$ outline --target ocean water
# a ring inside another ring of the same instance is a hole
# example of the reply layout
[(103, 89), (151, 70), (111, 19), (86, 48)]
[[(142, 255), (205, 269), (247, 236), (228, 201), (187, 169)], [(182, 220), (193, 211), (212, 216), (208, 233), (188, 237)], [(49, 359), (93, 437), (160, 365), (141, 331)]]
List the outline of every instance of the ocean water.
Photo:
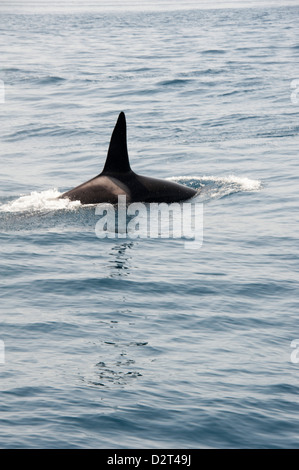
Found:
[[(295, 348), (298, 335), (298, 185), (299, 37), (298, 6), (249, 3), (211, 7), (207, 4), (158, 2), (122, 3), (122, 9), (89, 3), (79, 8), (39, 8), (3, 2), (0, 12), (1, 91), (0, 116), (1, 152), (0, 201), (1, 265), (0, 448), (295, 448), (299, 446), (299, 366)], [(203, 246), (188, 251), (182, 238), (99, 239), (94, 231), (98, 219), (94, 207), (56, 200), (58, 195), (101, 172), (113, 127), (120, 111), (127, 113), (128, 145), (132, 169), (141, 174), (174, 180), (201, 190), (194, 203), (203, 205)]]

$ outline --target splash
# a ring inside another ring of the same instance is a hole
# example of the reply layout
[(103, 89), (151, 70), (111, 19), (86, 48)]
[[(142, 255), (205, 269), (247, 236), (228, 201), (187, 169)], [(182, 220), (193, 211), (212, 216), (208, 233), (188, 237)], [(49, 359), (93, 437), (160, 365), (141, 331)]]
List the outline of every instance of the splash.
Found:
[(51, 189), (45, 191), (39, 192), (35, 191), (28, 195), (24, 195), (14, 200), (4, 204), (0, 204), (0, 212), (16, 213), (23, 212), (44, 212), (60, 210), (73, 210), (77, 208), (81, 205), (80, 201), (71, 201), (68, 199), (58, 199), (61, 194), (57, 189)]
[(202, 200), (209, 200), (224, 197), (235, 193), (242, 192), (257, 191), (262, 188), (262, 184), (260, 180), (256, 180), (245, 177), (230, 175), (222, 177), (208, 176), (205, 175), (200, 177), (186, 176), (167, 178), (170, 180), (187, 185), (196, 189), (200, 190), (198, 197)]
[(239, 191), (255, 191), (260, 190), (262, 185), (260, 180), (255, 180), (245, 177), (239, 177), (234, 175), (230, 175), (226, 177), (215, 177), (203, 176), (200, 180), (209, 182), (210, 181), (219, 182), (226, 186), (226, 185), (232, 189), (235, 189)]

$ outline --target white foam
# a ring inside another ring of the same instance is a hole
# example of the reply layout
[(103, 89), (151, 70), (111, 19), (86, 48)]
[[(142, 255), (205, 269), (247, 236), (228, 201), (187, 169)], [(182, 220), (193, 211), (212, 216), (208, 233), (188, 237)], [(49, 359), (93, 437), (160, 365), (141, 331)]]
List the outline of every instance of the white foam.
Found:
[(205, 175), (200, 177), (188, 176), (182, 176), (166, 178), (169, 180), (176, 181), (184, 182), (182, 181), (191, 182), (189, 180), (198, 181), (199, 185), (200, 183), (211, 182), (223, 183), (223, 185), (233, 185), (238, 188), (239, 191), (253, 191), (260, 190), (262, 186), (261, 180), (256, 180), (245, 177), (241, 177), (233, 175), (223, 176), (225, 177), (221, 177), (209, 176)]
[(71, 201), (68, 199), (58, 199), (61, 194), (57, 189), (51, 189), (45, 191), (39, 192), (35, 191), (28, 195), (24, 195), (15, 200), (9, 202), (5, 204), (0, 205), (0, 212), (42, 212), (52, 210), (60, 210), (65, 209), (72, 210), (77, 208), (81, 205), (80, 201)]
[(237, 185), (240, 189), (242, 191), (255, 191), (260, 190), (262, 185), (260, 180), (256, 180), (245, 177), (241, 177), (233, 175), (228, 175), (230, 176), (222, 177), (204, 176), (200, 179), (203, 181), (213, 181), (222, 183), (227, 184), (232, 184)]

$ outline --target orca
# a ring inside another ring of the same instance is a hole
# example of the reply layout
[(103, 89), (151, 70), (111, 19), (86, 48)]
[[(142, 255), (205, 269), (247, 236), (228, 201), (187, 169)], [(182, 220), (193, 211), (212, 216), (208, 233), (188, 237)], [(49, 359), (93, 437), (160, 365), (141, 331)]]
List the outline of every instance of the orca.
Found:
[(117, 204), (119, 195), (126, 196), (126, 203), (137, 202), (151, 203), (156, 202), (158, 203), (163, 202), (169, 203), (182, 201), (190, 199), (199, 192), (184, 185), (169, 181), (150, 177), (141, 176), (132, 171), (130, 166), (127, 147), (127, 133), (126, 118), (124, 112), (120, 112), (119, 116), (111, 137), (110, 143), (106, 160), (103, 170), (99, 175), (80, 185), (62, 194), (59, 198), (67, 198), (73, 201), (78, 200), (83, 204), (89, 204), (106, 203)]

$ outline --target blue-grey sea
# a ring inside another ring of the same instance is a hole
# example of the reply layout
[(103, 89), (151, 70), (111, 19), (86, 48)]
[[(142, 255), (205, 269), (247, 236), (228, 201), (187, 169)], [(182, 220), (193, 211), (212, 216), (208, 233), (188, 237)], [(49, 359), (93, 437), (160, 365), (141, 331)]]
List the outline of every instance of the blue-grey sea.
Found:
[[(299, 346), (298, 202), (299, 60), (299, 6), (275, 2), (219, 3), (142, 2), (89, 2), (66, 6), (2, 2), (0, 9), (0, 129), (1, 151), (0, 194), (1, 265), (0, 370), (0, 448), (198, 448), (299, 448), (299, 358), (295, 347)], [(56, 199), (60, 194), (102, 172), (111, 134), (120, 110), (126, 112), (131, 168), (142, 175), (174, 180), (201, 190), (194, 203), (203, 205), (203, 243), (196, 249), (186, 249), (183, 238), (98, 238), (94, 229), (98, 220), (94, 207)]]

